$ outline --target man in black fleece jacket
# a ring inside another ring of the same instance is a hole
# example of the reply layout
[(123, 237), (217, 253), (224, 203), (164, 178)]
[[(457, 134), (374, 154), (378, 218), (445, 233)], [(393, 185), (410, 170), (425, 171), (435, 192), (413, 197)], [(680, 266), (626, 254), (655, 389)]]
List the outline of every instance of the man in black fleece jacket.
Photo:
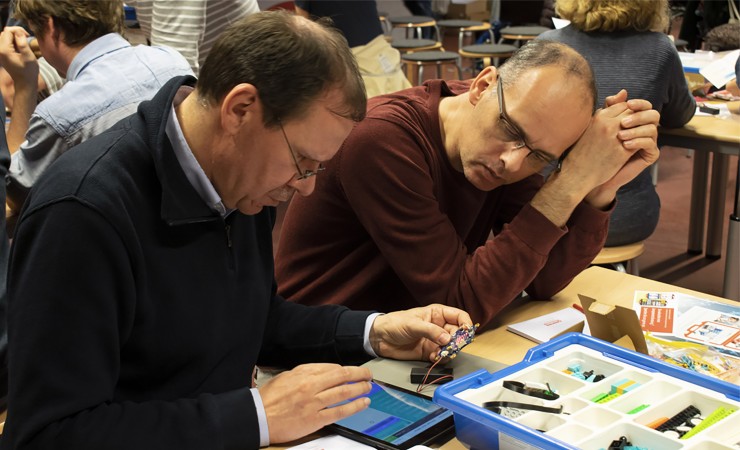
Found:
[[(137, 113), (58, 159), (32, 191), (17, 226), (9, 276), (9, 413), (0, 449), (250, 449), (295, 439), (367, 407), (366, 398), (332, 406), (369, 391), (370, 371), (353, 365), (375, 356), (429, 360), (458, 326), (471, 323), (467, 312), (437, 305), (384, 315), (352, 311), (340, 306), (307, 307), (285, 301), (275, 293), (271, 238), (276, 204), (297, 193), (309, 195), (322, 162), (332, 157), (366, 108), (362, 82), (344, 38), (329, 28), (286, 13), (263, 12), (235, 23), (214, 46), (196, 83), (192, 77), (174, 78), (151, 101), (142, 103)], [(256, 364), (293, 368), (258, 388), (252, 388), (252, 373)]]

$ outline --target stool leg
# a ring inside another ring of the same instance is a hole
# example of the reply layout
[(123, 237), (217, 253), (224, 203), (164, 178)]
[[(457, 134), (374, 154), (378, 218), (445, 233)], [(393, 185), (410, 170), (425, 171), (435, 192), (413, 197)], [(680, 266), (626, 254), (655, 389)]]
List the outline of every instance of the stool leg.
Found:
[(442, 65), (441, 63), (437, 63), (436, 68), (437, 78), (440, 79), (442, 78)]
[(639, 276), (639, 267), (637, 258), (635, 258), (627, 262), (627, 273), (637, 276)]
[(423, 65), (420, 64), (418, 67), (418, 76), (417, 85), (421, 85), (423, 82)]
[(403, 62), (404, 69), (405, 75), (409, 82), (413, 85), (414, 83), (414, 77), (413, 66), (407, 62)]

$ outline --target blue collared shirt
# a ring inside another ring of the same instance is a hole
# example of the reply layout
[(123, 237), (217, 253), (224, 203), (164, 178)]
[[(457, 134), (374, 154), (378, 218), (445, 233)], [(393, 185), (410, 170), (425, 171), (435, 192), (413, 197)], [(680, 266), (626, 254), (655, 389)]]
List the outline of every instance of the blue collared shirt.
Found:
[(151, 98), (172, 77), (192, 74), (189, 64), (178, 52), (166, 47), (132, 46), (119, 34), (111, 33), (94, 40), (81, 49), (71, 62), (67, 72), (67, 82), (59, 91), (38, 104), (30, 120), (26, 138), (12, 158), (10, 173), (11, 182), (29, 189), (51, 163), (67, 150), (87, 139), (104, 131), (121, 119), (134, 113), (140, 102)]

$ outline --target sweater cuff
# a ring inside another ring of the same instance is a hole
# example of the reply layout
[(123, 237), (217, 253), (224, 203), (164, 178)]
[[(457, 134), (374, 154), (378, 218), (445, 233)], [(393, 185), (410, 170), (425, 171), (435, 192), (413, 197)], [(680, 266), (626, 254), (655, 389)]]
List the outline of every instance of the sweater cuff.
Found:
[[(219, 412), (219, 416), (223, 439), (223, 450), (234, 450), (246, 448), (258, 448), (261, 444), (259, 421), (254, 398), (248, 387), (214, 395)], [(269, 442), (269, 433), (267, 437)]]
[(366, 321), (371, 312), (366, 312), (345, 310), (340, 315), (337, 322), (335, 337), (336, 347), (339, 356), (344, 363), (353, 364), (363, 363), (371, 359), (364, 347)]
[(610, 216), (616, 205), (616, 200), (609, 205), (608, 210), (600, 210), (582, 201), (576, 208), (568, 221), (569, 226), (576, 226), (580, 229), (590, 233), (603, 233), (607, 228)]
[(543, 255), (548, 255), (552, 248), (567, 232), (567, 228), (562, 228), (558, 227), (540, 212), (527, 203), (510, 223), (510, 230), (523, 242), (531, 248), (538, 254)]

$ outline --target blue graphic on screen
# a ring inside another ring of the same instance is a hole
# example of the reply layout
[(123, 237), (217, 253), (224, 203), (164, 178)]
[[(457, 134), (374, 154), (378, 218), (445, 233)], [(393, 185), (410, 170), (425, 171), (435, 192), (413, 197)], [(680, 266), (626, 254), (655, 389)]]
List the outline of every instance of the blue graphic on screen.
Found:
[(450, 411), (438, 406), (428, 399), (397, 391), (384, 388), (372, 382), (372, 389), (366, 396), (370, 398), (371, 404), (367, 409), (335, 423), (339, 425), (357, 431), (386, 442), (400, 444), (412, 438), (452, 415)]

